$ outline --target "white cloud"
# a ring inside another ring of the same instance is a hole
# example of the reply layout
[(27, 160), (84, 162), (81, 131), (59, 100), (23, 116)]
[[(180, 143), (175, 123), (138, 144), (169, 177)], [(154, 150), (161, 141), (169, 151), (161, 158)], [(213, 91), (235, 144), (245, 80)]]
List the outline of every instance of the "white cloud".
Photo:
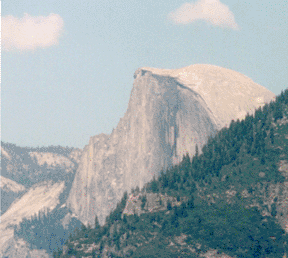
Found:
[(211, 23), (216, 26), (229, 27), (233, 29), (237, 29), (239, 28), (235, 21), (233, 13), (230, 11), (228, 6), (222, 3), (218, 0), (200, 0), (195, 3), (186, 3), (181, 6), (175, 11), (170, 13), (169, 16), (170, 19), (177, 24), (186, 24), (191, 23), (197, 20), (204, 20)]
[(2, 18), (2, 48), (7, 51), (16, 49), (23, 50), (33, 50), (38, 47), (42, 47), (43, 48), (58, 44), (58, 40), (62, 32), (64, 23), (62, 18), (56, 14), (51, 14), (48, 16), (38, 16), (34, 17), (29, 15), (25, 13), (23, 18), (17, 18), (11, 15), (6, 16)]

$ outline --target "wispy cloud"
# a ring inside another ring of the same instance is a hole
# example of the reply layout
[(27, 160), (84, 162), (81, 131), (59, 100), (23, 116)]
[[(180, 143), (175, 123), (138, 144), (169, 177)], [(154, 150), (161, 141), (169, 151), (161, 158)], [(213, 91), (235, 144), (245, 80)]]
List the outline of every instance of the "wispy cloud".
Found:
[(228, 27), (234, 29), (239, 29), (239, 28), (235, 21), (233, 13), (230, 11), (228, 6), (222, 3), (218, 0), (199, 0), (198, 2), (192, 3), (186, 3), (181, 6), (176, 10), (170, 13), (168, 17), (177, 24), (186, 24), (191, 23), (197, 20), (204, 20), (211, 23), (216, 26)]
[(45, 48), (54, 45), (58, 44), (58, 40), (63, 30), (64, 23), (62, 18), (56, 14), (51, 14), (48, 16), (31, 16), (25, 13), (23, 18), (18, 18), (11, 15), (6, 16), (2, 18), (2, 49), (8, 51), (17, 49), (22, 50), (33, 50), (38, 47)]

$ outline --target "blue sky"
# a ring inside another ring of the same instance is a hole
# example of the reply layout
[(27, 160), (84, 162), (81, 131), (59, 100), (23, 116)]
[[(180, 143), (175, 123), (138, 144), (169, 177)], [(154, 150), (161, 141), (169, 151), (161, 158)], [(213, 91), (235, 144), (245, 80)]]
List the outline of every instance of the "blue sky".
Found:
[(287, 1), (281, 0), (268, 1), (204, 0), (187, 2), (178, 0), (140, 0), (110, 1), (106, 0), (90, 1), (69, 0), (56, 1), (32, 0), (26, 1), (11, 0), (2, 2), (2, 80), (1, 103), (2, 107), (1, 122), (2, 141), (14, 143), (21, 146), (40, 146), (57, 145), (82, 148), (89, 143), (89, 137), (102, 133), (110, 133), (126, 111), (133, 83), (133, 74), (138, 67), (151, 67), (173, 69), (196, 64), (211, 64), (235, 70), (249, 77), (277, 95), (288, 86), (288, 32)]

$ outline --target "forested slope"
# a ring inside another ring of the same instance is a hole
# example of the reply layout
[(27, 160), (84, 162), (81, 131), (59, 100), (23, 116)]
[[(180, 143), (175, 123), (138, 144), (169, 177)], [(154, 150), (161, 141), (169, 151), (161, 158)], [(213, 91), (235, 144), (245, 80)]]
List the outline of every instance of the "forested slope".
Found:
[[(288, 90), (286, 89), (272, 102), (256, 110), (255, 115), (247, 115), (243, 121), (232, 121), (229, 128), (224, 128), (216, 134), (215, 138), (210, 138), (202, 150), (202, 154), (197, 153), (192, 159), (187, 155), (180, 164), (160, 173), (159, 177), (155, 178), (142, 189), (134, 189), (133, 193), (141, 192), (145, 208), (145, 194), (152, 192), (176, 197), (180, 203), (171, 205), (168, 201), (165, 211), (150, 212), (146, 211), (139, 216), (136, 212), (131, 216), (121, 216), (126, 204), (128, 196), (127, 191), (117, 207), (106, 219), (105, 225), (101, 228), (97, 222), (95, 228), (82, 226), (66, 243), (64, 249), (54, 253), (54, 257), (194, 257), (213, 248), (234, 257), (283, 257), (286, 248), (287, 235), (283, 229), (287, 218), (287, 191), (288, 171), (286, 166), (288, 158), (288, 126), (287, 122), (288, 112)], [(277, 189), (277, 194), (268, 202), (267, 196), (271, 195), (271, 189)]]

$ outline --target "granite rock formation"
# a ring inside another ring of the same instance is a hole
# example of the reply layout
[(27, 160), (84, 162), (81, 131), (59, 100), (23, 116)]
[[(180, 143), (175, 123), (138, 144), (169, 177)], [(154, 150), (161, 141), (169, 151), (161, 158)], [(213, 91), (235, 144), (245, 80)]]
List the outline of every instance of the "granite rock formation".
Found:
[(163, 169), (180, 162), (184, 154), (189, 153), (190, 157), (195, 154), (196, 143), (201, 154), (201, 148), (207, 141), (208, 137), (225, 126), (229, 126), (231, 120), (243, 119), (247, 113), (252, 114), (256, 108), (269, 102), (275, 98), (274, 94), (262, 86), (255, 83), (247, 77), (235, 71), (211, 65), (193, 65), (180, 69), (173, 70), (150, 68), (140, 68), (135, 73), (133, 86), (127, 110), (124, 116), (110, 135), (102, 134), (90, 138), (89, 144), (85, 146), (77, 172), (68, 198), (67, 204), (74, 213), (78, 215), (82, 223), (94, 225), (95, 214), (103, 226), (105, 218), (121, 199), (125, 190), (129, 191), (137, 186), (141, 188)]
[(59, 213), (64, 214), (60, 217), (63, 228), (57, 228), (60, 232), (68, 227), (72, 228), (71, 232), (75, 229), (75, 224), (80, 228), (80, 222), (75, 215), (66, 208), (64, 203), (66, 199), (64, 198), (67, 187), (64, 181), (54, 183), (51, 179), (51, 181), (46, 181), (40, 182), (32, 186), (20, 197), (13, 202), (9, 208), (1, 217), (0, 232), (1, 230), (0, 243), (0, 257), (30, 257), (32, 249), (41, 257), (50, 257), (47, 252), (40, 250), (35, 250), (38, 248), (30, 248), (30, 243), (25, 242), (23, 239), (19, 239), (15, 235), (14, 226), (19, 226), (19, 224), (24, 218), (29, 219), (36, 214), (39, 214), (40, 211), (48, 214), (55, 209)]
[(1, 200), (1, 208), (0, 210), (1, 214), (5, 212), (9, 207), (14, 200), (18, 197), (22, 195), (25, 191), (26, 190), (24, 186), (20, 184), (18, 184), (12, 180), (9, 179), (2, 176), (0, 176), (0, 180)]
[(21, 239), (16, 239), (13, 226), (18, 226), (23, 219), (29, 219), (36, 214), (45, 210), (63, 212), (63, 229), (78, 223), (78, 227), (80, 224), (75, 215), (68, 210), (65, 206), (65, 202), (69, 194), (82, 150), (74, 148), (67, 148), (58, 146), (42, 147), (40, 148), (20, 147), (14, 144), (1, 142), (1, 177), (0, 185), (1, 195), (0, 252), (0, 257), (52, 257), (44, 250), (30, 249), (30, 244)]

